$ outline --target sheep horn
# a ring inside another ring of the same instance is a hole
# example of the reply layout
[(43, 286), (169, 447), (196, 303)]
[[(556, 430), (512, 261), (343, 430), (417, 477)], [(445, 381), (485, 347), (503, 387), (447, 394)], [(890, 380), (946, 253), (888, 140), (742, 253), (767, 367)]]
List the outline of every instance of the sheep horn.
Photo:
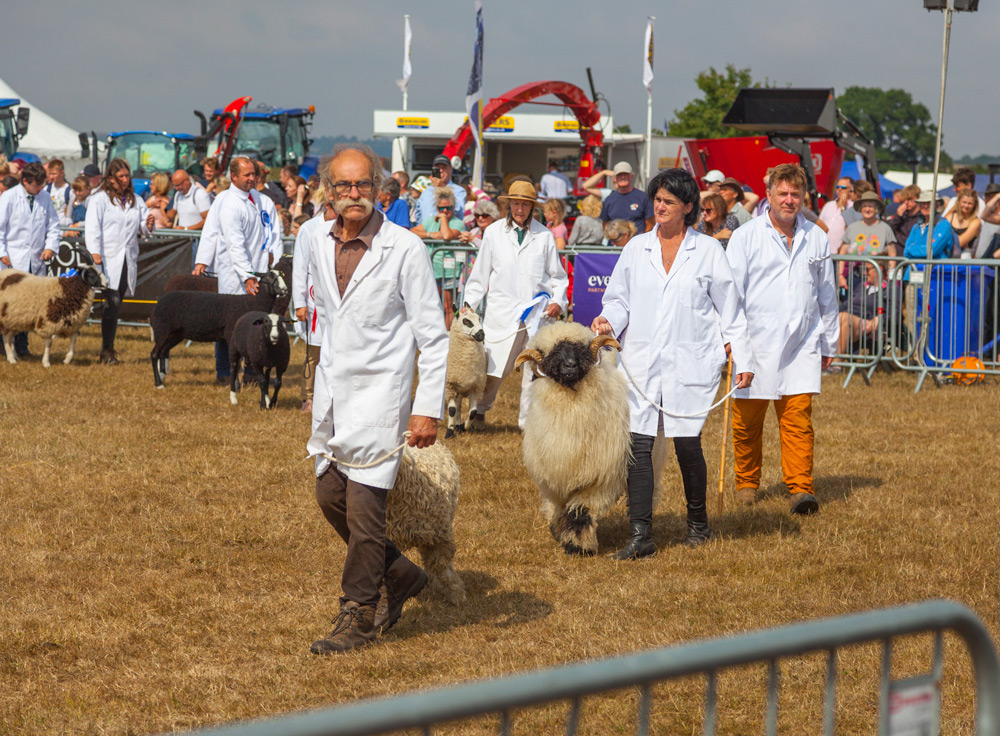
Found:
[(609, 335), (599, 335), (592, 340), (590, 347), (594, 361), (597, 361), (598, 355), (601, 348), (608, 346), (613, 347), (619, 351), (622, 349), (620, 343), (613, 337)]
[(527, 349), (519, 354), (515, 361), (515, 368), (518, 369), (526, 362), (531, 361), (531, 367), (532, 371), (536, 377), (541, 377), (537, 369), (537, 363), (540, 363), (543, 359), (542, 353), (536, 349)]

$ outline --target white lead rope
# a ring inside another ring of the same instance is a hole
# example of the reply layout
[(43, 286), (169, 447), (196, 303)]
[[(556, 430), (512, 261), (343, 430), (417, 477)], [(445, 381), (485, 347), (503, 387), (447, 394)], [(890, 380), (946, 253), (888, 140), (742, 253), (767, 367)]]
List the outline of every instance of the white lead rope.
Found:
[(490, 344), (496, 344), (504, 342), (518, 334), (520, 332), (527, 330), (527, 326), (521, 326), (513, 332), (504, 337), (494, 340), (484, 340), (485, 343)]
[(673, 413), (657, 403), (646, 394), (639, 385), (633, 376), (622, 354), (619, 354), (619, 359), (630, 381), (641, 396), (655, 408), (667, 415), (676, 418), (699, 418), (707, 414), (724, 403), (728, 398), (734, 394), (737, 388), (733, 387), (725, 396), (702, 412), (687, 414)]
[[(402, 434), (404, 441), (400, 445), (375, 460), (368, 463), (360, 464), (354, 464), (339, 460), (327, 453), (316, 453), (320, 456), (341, 467), (356, 469), (365, 469), (373, 467), (386, 461), (404, 449), (409, 444), (405, 441), (413, 434), (407, 430)], [(311, 455), (305, 459), (311, 459), (315, 455)]]

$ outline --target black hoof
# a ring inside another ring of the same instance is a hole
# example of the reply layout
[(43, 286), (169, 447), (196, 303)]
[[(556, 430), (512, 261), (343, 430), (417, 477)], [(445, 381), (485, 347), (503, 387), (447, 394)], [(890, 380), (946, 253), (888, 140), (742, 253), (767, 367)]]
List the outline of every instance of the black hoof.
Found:
[(455, 437), (455, 433), (454, 429), (450, 428), (449, 427), (446, 431), (445, 435), (445, 439), (450, 439)]
[(567, 543), (563, 545), (564, 552), (568, 555), (587, 557), (593, 556), (595, 553), (591, 550), (587, 550), (573, 543)]

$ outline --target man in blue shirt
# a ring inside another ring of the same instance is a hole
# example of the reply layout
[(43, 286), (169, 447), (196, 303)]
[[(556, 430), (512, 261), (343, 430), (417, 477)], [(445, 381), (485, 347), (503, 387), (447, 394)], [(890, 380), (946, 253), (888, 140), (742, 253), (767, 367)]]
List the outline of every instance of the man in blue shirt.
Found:
[(417, 203), (414, 219), (414, 224), (421, 224), (426, 218), (437, 216), (437, 201), (435, 190), (440, 187), (448, 187), (455, 194), (455, 212), (463, 212), (466, 199), (466, 193), (465, 189), (451, 180), (452, 172), (451, 164), (446, 156), (439, 154), (433, 161), (430, 179), (432, 186), (426, 188), (423, 192)]
[(631, 165), (624, 161), (616, 164), (613, 169), (616, 190), (610, 193), (603, 203), (600, 218), (604, 223), (617, 219), (628, 220), (635, 224), (637, 232), (646, 232), (653, 228), (654, 216), (652, 204), (646, 194), (631, 185), (634, 177)]
[(389, 178), (384, 181), (381, 189), (378, 194), (380, 210), (385, 213), (386, 219), (404, 228), (410, 229), (411, 225), (409, 217), (409, 208), (406, 202), (399, 198), (401, 188), (399, 182), (393, 178)]

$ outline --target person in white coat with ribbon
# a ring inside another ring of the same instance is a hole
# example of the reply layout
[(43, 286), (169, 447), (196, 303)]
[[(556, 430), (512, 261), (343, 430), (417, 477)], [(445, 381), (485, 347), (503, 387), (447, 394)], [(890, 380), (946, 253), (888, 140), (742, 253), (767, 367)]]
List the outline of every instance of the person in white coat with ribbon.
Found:
[[(59, 216), (49, 194), (44, 189), (47, 179), (47, 172), (40, 163), (34, 162), (25, 166), (21, 176), (21, 183), (0, 195), (0, 270), (11, 268), (37, 275), (44, 275), (45, 269), (44, 263), (53, 257), (59, 248)], [(15, 335), (14, 348), (18, 356), (28, 356), (28, 332), (22, 332)]]
[[(500, 196), (508, 202), (508, 217), (488, 226), (482, 236), (482, 242), (465, 289), (464, 302), (476, 310), (484, 297), (488, 297), (483, 323), (488, 361), (486, 386), (472, 426), (483, 427), (485, 412), (491, 408), (503, 380), (514, 368), (514, 361), (529, 339), (545, 321), (555, 319), (566, 311), (568, 278), (559, 258), (554, 238), (549, 230), (534, 219), (533, 213), (538, 201), (534, 187), (529, 181), (515, 180), (510, 184), (508, 193)], [(523, 430), (529, 404), (531, 373), (523, 370), (518, 426)]]
[(758, 368), (753, 386), (736, 394), (733, 406), (733, 436), (737, 502), (753, 505), (760, 482), (762, 461), (762, 429), (769, 402), (774, 402), (780, 432), (782, 475), (790, 495), (790, 513), (811, 514), (819, 510), (813, 483), (814, 432), (811, 420), (812, 395), (821, 392), (821, 370), (829, 366), (838, 348), (839, 330), (837, 287), (827, 234), (800, 215), (806, 187), (806, 174), (798, 164), (781, 164), (772, 171), (767, 186), (768, 207), (763, 214), (735, 231), (726, 252), (746, 311), (749, 333)]
[(651, 532), (654, 488), (652, 453), (654, 439), (660, 432), (673, 439), (687, 503), (687, 545), (694, 546), (708, 541), (711, 536), (706, 507), (707, 473), (700, 434), (719, 385), (727, 353), (732, 353), (736, 386), (750, 386), (755, 368), (743, 308), (724, 250), (716, 239), (696, 232), (692, 227), (699, 219), (700, 191), (693, 177), (683, 169), (671, 169), (658, 173), (650, 182), (647, 193), (653, 204), (655, 228), (632, 239), (623, 249), (606, 289), (602, 312), (590, 326), (598, 334), (615, 334), (622, 344), (622, 359), (631, 373), (628, 389), (633, 458), (628, 469), (629, 541), (614, 557), (623, 561), (647, 557), (657, 552)]
[(292, 275), (292, 303), (296, 320), (296, 331), (306, 342), (306, 356), (303, 367), (302, 403), (301, 412), (312, 413), (315, 375), (321, 353), (323, 321), (316, 310), (315, 297), (315, 289), (310, 271), (310, 256), (309, 247), (312, 240), (314, 230), (323, 230), (326, 235), (331, 227), (330, 222), (336, 218), (336, 212), (332, 208), (324, 204), (316, 215), (301, 226), (294, 245)]
[(138, 240), (140, 235), (147, 236), (153, 228), (154, 218), (144, 201), (134, 194), (129, 164), (123, 159), (113, 159), (108, 166), (100, 189), (88, 205), (85, 223), (85, 243), (96, 264), (104, 269), (110, 288), (104, 290), (104, 305), (101, 324), (102, 342), (100, 362), (114, 365), (120, 362), (114, 348), (119, 313), (123, 296), (134, 296), (137, 280), (139, 248)]
[[(309, 244), (310, 272), (313, 278), (316, 309), (323, 321), (323, 341), (315, 386), (309, 454), (317, 457), (316, 497), (325, 517), (348, 546), (342, 579), (341, 607), (332, 634), (312, 644), (311, 651), (319, 655), (342, 652), (372, 643), (379, 629), (393, 625), (406, 601), (426, 585), (426, 572), (406, 558), (385, 535), (386, 498), (396, 479), (404, 430), (409, 430), (408, 445), (422, 448), (433, 444), (443, 411), (448, 342), (443, 312), (426, 246), (414, 234), (387, 220), (374, 206), (381, 178), (381, 161), (368, 147), (352, 145), (336, 152), (324, 172), (324, 188), (331, 193), (337, 218), (326, 227), (313, 229)], [(411, 399), (415, 362), (420, 380)], [(384, 583), (387, 594), (380, 604), (380, 585)]]

